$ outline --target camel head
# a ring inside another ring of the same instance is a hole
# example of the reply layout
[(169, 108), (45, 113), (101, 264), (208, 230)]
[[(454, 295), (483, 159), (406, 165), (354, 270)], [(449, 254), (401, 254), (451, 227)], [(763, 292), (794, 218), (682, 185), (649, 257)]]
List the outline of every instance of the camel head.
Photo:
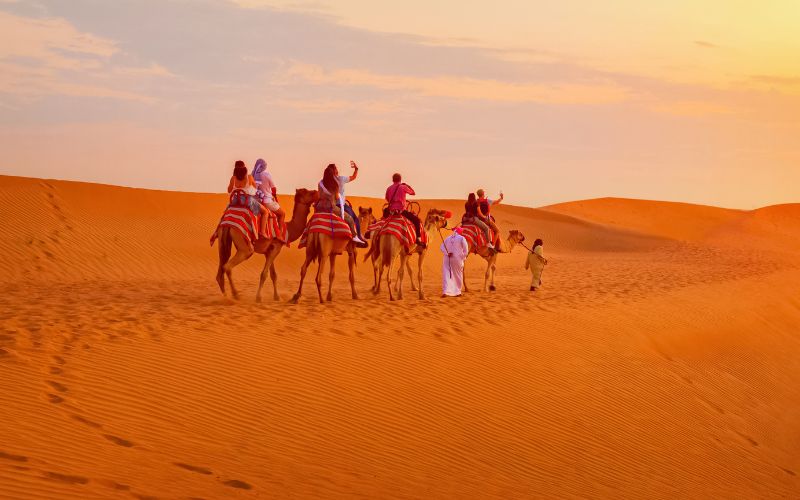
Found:
[(521, 231), (515, 230), (510, 230), (508, 240), (512, 245), (516, 245), (525, 241), (525, 237)]
[(358, 206), (358, 217), (362, 228), (370, 227), (368, 226), (377, 221), (373, 213), (372, 207), (364, 207)]
[(427, 212), (424, 222), (424, 227), (427, 231), (433, 228), (439, 229), (447, 227), (447, 219), (452, 216), (451, 212), (433, 208)]
[(310, 190), (302, 188), (296, 190), (295, 197), (294, 199), (296, 204), (304, 205), (309, 206), (315, 203), (319, 200), (319, 192), (316, 190)]

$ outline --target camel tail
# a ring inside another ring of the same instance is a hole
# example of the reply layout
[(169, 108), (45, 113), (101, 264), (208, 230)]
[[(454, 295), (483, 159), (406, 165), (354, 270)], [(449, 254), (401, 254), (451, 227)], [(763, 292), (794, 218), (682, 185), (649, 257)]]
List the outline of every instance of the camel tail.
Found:
[(374, 240), (372, 244), (370, 246), (366, 254), (364, 255), (363, 262), (366, 262), (372, 255), (375, 251), (377, 246), (378, 246), (379, 240)]

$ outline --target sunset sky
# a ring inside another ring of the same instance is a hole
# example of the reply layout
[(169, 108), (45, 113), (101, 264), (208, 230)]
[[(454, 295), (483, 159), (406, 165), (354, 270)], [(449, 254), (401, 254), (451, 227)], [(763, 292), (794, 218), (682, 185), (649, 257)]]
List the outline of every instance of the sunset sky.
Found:
[(563, 2), (520, 0), (488, 2), (406, 0), (402, 2), (223, 0), (0, 0), (0, 173), (185, 191), (224, 192), (234, 160), (266, 158), (281, 191), (315, 186), (326, 163), (356, 161), (364, 168), (349, 194), (380, 196), (394, 171), (399, 171), (423, 198), (456, 198), (483, 186), (491, 193), (503, 190), (509, 203), (533, 206), (579, 199), (609, 196), (685, 201), (745, 209), (800, 199), (800, 1), (680, 0), (665, 2), (572, 0)]

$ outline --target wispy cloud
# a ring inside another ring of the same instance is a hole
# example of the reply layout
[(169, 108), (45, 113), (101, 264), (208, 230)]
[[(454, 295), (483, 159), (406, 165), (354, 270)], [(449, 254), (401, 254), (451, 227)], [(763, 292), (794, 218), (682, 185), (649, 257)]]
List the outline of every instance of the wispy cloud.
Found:
[(595, 85), (566, 83), (542, 84), (509, 82), (490, 79), (482, 79), (444, 76), (440, 77), (416, 77), (401, 75), (381, 74), (361, 69), (326, 69), (320, 66), (296, 62), (290, 65), (273, 83), (280, 84), (302, 83), (316, 85), (362, 87), (370, 87), (382, 90), (408, 92), (428, 97), (506, 102), (529, 102), (559, 104), (602, 104), (624, 101), (628, 96), (628, 90), (614, 83), (599, 83)]

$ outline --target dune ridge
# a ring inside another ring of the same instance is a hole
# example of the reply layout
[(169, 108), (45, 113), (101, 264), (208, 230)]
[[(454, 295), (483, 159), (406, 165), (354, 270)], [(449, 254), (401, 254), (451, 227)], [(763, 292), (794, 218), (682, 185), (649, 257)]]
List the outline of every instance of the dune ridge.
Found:
[[(242, 301), (222, 299), (213, 280), (217, 253), (207, 242), (226, 200), (225, 195), (161, 192), (61, 181), (0, 177), (0, 210), (6, 235), (0, 242), (0, 378), (0, 498), (284, 498), (792, 498), (800, 494), (800, 362), (800, 327), (799, 204), (743, 211), (629, 200), (579, 202), (537, 209), (500, 205), (495, 212), (500, 226), (544, 239), (548, 265), (540, 292), (529, 294), (523, 247), (499, 258), (497, 293), (470, 293), (459, 299), (418, 301), (412, 294), (398, 304), (370, 294), (371, 268), (360, 262), (356, 281), (363, 300), (350, 301), (343, 259), (339, 263), (333, 304), (317, 304), (310, 289), (297, 307), (285, 302), (296, 289), (302, 252), (292, 246), (277, 261), (282, 302), (252, 302), (263, 259), (257, 255), (234, 271)], [(427, 295), (437, 297), (441, 260), (435, 244), (425, 265)], [(466, 277), (475, 290), (483, 280), (484, 261), (470, 257)], [(423, 209), (434, 206), (460, 213), (461, 201), (421, 200)], [(379, 208), (380, 200), (353, 198), (354, 204)]]

